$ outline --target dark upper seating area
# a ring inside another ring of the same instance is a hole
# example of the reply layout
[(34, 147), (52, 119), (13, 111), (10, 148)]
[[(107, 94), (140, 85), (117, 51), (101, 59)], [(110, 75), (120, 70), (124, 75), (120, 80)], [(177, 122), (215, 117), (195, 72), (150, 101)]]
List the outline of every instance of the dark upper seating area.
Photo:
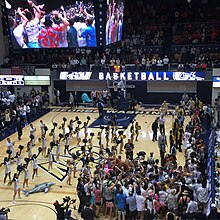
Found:
[(127, 0), (125, 10), (123, 40), (116, 44), (100, 49), (90, 49), (86, 48), (76, 49), (63, 49), (43, 50), (36, 49), (33, 54), (33, 51), (24, 50), (20, 53), (13, 53), (5, 59), (5, 65), (16, 64), (43, 64), (47, 66), (51, 66), (55, 64), (66, 66), (71, 65), (71, 61), (74, 57), (78, 60), (80, 65), (81, 60), (83, 60), (83, 65), (88, 67), (92, 64), (100, 66), (104, 56), (106, 65), (110, 65), (111, 60), (120, 60), (120, 64), (133, 64), (137, 66), (149, 62), (152, 66), (152, 59), (161, 60), (167, 55), (169, 59), (169, 63), (175, 62), (184, 64), (189, 63), (189, 57), (195, 65), (205, 63), (204, 67), (211, 66), (219, 63), (220, 43), (220, 1), (209, 0), (193, 0), (189, 3), (185, 0), (176, 1), (166, 0), (162, 1), (156, 0), (137, 0), (134, 7), (134, 1)]

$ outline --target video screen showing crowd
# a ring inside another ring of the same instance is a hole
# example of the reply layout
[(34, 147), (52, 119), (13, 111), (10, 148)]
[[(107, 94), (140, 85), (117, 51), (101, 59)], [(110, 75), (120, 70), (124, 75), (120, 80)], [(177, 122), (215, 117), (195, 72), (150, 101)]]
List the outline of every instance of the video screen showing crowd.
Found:
[(108, 45), (122, 40), (123, 21), (124, 17), (124, 0), (107, 0), (107, 10), (106, 29), (106, 45)]
[(78, 1), (62, 0), (64, 1), (52, 0), (24, 0), (20, 1), (14, 0), (7, 0), (6, 5), (12, 45), (14, 49), (29, 48), (65, 48), (88, 47), (97, 47), (95, 21), (95, 11), (93, 2), (88, 0)]

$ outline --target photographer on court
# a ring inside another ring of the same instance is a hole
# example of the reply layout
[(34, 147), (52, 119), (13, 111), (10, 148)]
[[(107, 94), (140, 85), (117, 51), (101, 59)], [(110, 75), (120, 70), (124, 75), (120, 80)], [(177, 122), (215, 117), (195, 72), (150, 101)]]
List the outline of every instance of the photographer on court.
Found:
[(1, 208), (0, 211), (0, 220), (8, 220), (8, 214), (10, 211), (10, 209), (8, 208)]
[(64, 199), (63, 197), (63, 203), (60, 204), (57, 200), (53, 204), (57, 212), (57, 220), (64, 220), (66, 219), (71, 220), (75, 220), (71, 217), (71, 210), (69, 210), (70, 204), (73, 204), (75, 210), (75, 206), (76, 200), (70, 200), (72, 199), (68, 196), (67, 195)]

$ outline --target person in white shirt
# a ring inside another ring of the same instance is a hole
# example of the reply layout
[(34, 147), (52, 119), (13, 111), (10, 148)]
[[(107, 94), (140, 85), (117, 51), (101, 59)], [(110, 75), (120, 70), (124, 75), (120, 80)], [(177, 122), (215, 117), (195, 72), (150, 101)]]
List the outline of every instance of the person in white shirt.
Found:
[(143, 219), (144, 215), (145, 205), (145, 200), (146, 200), (144, 196), (141, 195), (141, 191), (137, 190), (136, 193), (137, 193), (136, 196), (137, 209), (138, 213), (138, 219)]
[(41, 139), (42, 143), (42, 156), (45, 157), (46, 157), (46, 148), (47, 150), (46, 142), (46, 138), (44, 134), (42, 137), (42, 141)]
[(56, 151), (56, 160), (59, 161), (59, 158), (61, 150), (60, 142), (58, 139), (56, 142), (56, 148), (57, 146)]
[(29, 179), (29, 171), (27, 163), (26, 165), (25, 163), (23, 167), (24, 173), (24, 178), (23, 185), (23, 189), (25, 189), (25, 184), (28, 189), (29, 187), (28, 181)]
[(115, 59), (113, 57), (110, 61), (110, 66), (112, 66), (112, 68), (115, 64)]
[(86, 47), (87, 45), (87, 43), (86, 38), (84, 38), (80, 37), (80, 30), (85, 29), (87, 27), (84, 21), (83, 22), (83, 18), (79, 18), (78, 20), (79, 20), (78, 22), (76, 18), (76, 21), (73, 26), (74, 26), (74, 27), (77, 31), (77, 38), (79, 47)]
[(157, 65), (158, 67), (162, 67), (163, 66), (163, 62), (160, 57), (159, 57), (157, 61)]
[(27, 35), (28, 39), (28, 47), (31, 48), (38, 48), (40, 47), (38, 43), (39, 28), (39, 24), (41, 16), (41, 10), (31, 1), (29, 0), (27, 1), (32, 8), (35, 9), (36, 15), (33, 14), (28, 10), (25, 11), (25, 15), (28, 20), (28, 22), (25, 28), (25, 31)]
[(69, 151), (70, 139), (70, 135), (71, 134), (67, 133), (65, 135), (65, 141), (64, 154), (65, 156)]
[(15, 200), (16, 195), (18, 194), (19, 199), (21, 199), (20, 192), (19, 178), (19, 174), (17, 173), (15, 173), (13, 177), (12, 183), (13, 181), (14, 183), (14, 192), (13, 199), (13, 203), (16, 203)]
[(163, 62), (165, 70), (168, 70), (169, 58), (167, 56), (166, 54), (163, 60)]
[(0, 166), (4, 164), (5, 167), (4, 174), (5, 172), (4, 181), (3, 185), (6, 186), (6, 181), (8, 176), (10, 181), (11, 179), (11, 166), (9, 158), (5, 157), (3, 163), (2, 162)]
[(6, 144), (7, 150), (11, 150), (12, 153), (11, 154), (12, 157), (16, 156), (13, 154), (15, 153), (14, 150), (14, 144), (9, 137), (8, 139), (7, 137), (7, 141)]
[(190, 197), (190, 200), (187, 206), (187, 208), (186, 213), (188, 214), (188, 218), (189, 220), (193, 220), (194, 218), (195, 213), (197, 213), (198, 209), (198, 204), (196, 201), (195, 202), (192, 194)]
[(34, 179), (35, 174), (38, 178), (38, 163), (37, 156), (35, 153), (32, 158), (33, 162), (33, 167), (32, 182), (36, 181)]
[(191, 133), (189, 131), (185, 131), (184, 136), (184, 143), (185, 155), (188, 147), (189, 140), (191, 136)]
[(49, 148), (47, 153), (49, 162), (48, 169), (49, 172), (51, 168), (52, 170), (53, 168), (53, 154), (51, 149)]
[(35, 145), (36, 137), (36, 133), (35, 135), (36, 129), (33, 125), (34, 124), (30, 124), (30, 137), (32, 134), (33, 138), (32, 136), (31, 140), (33, 147)]
[(43, 121), (44, 120), (40, 120), (40, 124), (41, 136), (45, 134), (45, 130), (44, 129), (45, 125)]
[(15, 20), (11, 17), (9, 15), (8, 21), (9, 19), (10, 33), (11, 31), (12, 41), (13, 47), (17, 49), (22, 48), (28, 48), (25, 42), (24, 41), (24, 35), (23, 37), (24, 30), (28, 22), (28, 20), (23, 14), (20, 8), (19, 9), (18, 7), (17, 12), (21, 17), (22, 18), (22, 22), (18, 25), (16, 27), (16, 23)]
[(116, 65), (120, 65), (121, 62), (119, 58), (117, 58), (116, 61)]
[(165, 135), (165, 119), (164, 114), (161, 114), (158, 120), (160, 133), (162, 134), (163, 132)]

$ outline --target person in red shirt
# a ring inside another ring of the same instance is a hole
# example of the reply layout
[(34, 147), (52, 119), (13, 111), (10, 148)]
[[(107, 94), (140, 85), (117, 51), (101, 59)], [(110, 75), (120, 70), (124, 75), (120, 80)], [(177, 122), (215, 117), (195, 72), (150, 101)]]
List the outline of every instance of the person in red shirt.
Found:
[(69, 25), (69, 22), (64, 18), (56, 11), (55, 11), (51, 13), (53, 14), (53, 16), (61, 20), (62, 24), (63, 25), (54, 25), (50, 17), (50, 15), (45, 16), (45, 20), (44, 25), (46, 26), (42, 28), (39, 34), (38, 38), (38, 42), (41, 48), (56, 48), (60, 46), (60, 34), (63, 30), (63, 27), (65, 27)]

